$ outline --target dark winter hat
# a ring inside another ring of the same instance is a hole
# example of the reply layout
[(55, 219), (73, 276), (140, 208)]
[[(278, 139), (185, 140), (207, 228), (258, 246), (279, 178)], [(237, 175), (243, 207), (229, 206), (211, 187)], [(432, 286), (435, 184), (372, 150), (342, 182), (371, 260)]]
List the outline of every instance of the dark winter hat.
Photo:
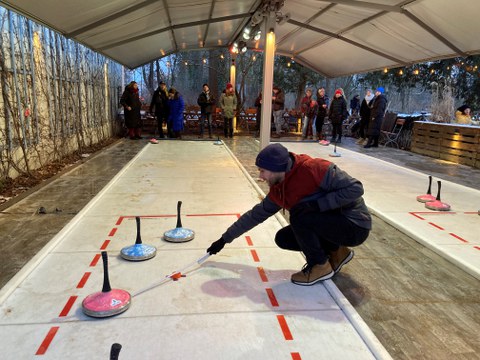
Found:
[(164, 81), (160, 81), (159, 85), (166, 85), (166, 83)]
[(206, 83), (205, 82), (202, 86), (202, 88), (206, 86), (208, 87), (210, 86)]
[(384, 88), (382, 87), (378, 87), (376, 90), (376, 92), (380, 92), (382, 95), (384, 92)]
[(287, 149), (281, 144), (275, 143), (267, 146), (258, 154), (255, 163), (257, 167), (274, 172), (286, 172), (289, 160), (289, 153)]

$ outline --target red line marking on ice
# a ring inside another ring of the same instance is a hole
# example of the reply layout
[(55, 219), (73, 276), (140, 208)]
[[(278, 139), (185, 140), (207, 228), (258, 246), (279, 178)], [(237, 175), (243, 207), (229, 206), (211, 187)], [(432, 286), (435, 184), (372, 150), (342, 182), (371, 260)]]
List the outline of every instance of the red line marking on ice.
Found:
[(48, 349), (48, 348), (56, 334), (59, 329), (59, 326), (55, 326), (50, 329), (48, 333), (45, 337), (42, 343), (38, 349), (35, 355), (44, 355)]
[(188, 214), (184, 216), (191, 217), (202, 217), (219, 216), (237, 216), (237, 218), (241, 216), (237, 213), (213, 213), (208, 214)]
[(277, 315), (277, 319), (282, 330), (285, 340), (293, 340), (293, 337), (291, 333), (285, 318), (284, 315)]
[(478, 246), (474, 246), (475, 249), (480, 250), (480, 247)]
[(272, 306), (274, 307), (278, 307), (279, 305), (279, 304), (276, 298), (272, 289), (270, 288), (266, 288), (266, 291)]
[(473, 211), (475, 212), (464, 212), (464, 214), (478, 214), (478, 211)]
[(108, 246), (110, 242), (110, 240), (105, 240), (101, 247), (100, 246), (100, 250), (105, 250)]
[(117, 230), (117, 228), (113, 228), (110, 232), (108, 236), (111, 237), (113, 237), (115, 234)]
[(468, 241), (453, 233), (449, 233), (449, 235), (450, 235), (461, 241), (465, 243), (468, 243)]
[(96, 254), (91, 262), (89, 266), (91, 267), (95, 267), (97, 264), (101, 256), (101, 254)]
[(247, 243), (249, 246), (253, 246), (253, 243), (250, 236), (246, 236), (245, 238), (246, 238)]
[(429, 224), (441, 230), (445, 230), (445, 229), (431, 222), (428, 222)]
[(268, 279), (264, 270), (263, 267), (257, 267), (260, 277), (263, 282), (268, 282)]
[(121, 225), (122, 222), (124, 218), (123, 216), (120, 216), (115, 225), (117, 226)]
[(63, 309), (59, 315), (59, 317), (63, 317), (67, 316), (73, 305), (78, 297), (76, 296), (70, 296), (69, 300), (68, 300)]
[(251, 250), (251, 252), (254, 262), (258, 262), (260, 261), (257, 253), (255, 250)]
[(424, 220), (426, 219), (420, 216), (416, 214), (418, 213), (413, 212), (410, 212), (410, 214), (422, 220)]
[(456, 214), (456, 212), (442, 211), (428, 211), (424, 212), (409, 212), (412, 214), (418, 214), (435, 215), (441, 215), (452, 214)]
[(291, 353), (292, 360), (301, 360), (301, 357), (299, 353), (297, 352), (293, 352), (295, 353)]
[(85, 272), (78, 284), (76, 288), (83, 288), (89, 278), (89, 277), (91, 274), (91, 272)]

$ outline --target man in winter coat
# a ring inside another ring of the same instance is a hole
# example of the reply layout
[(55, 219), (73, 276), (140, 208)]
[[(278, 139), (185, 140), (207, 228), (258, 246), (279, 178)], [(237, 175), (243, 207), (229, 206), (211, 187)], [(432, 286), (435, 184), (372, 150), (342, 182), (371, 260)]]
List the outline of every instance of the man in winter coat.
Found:
[(328, 115), (332, 125), (332, 134), (331, 143), (341, 143), (342, 132), (342, 128), (343, 120), (348, 118), (347, 104), (341, 89), (336, 89), (334, 97), (331, 103)]
[(375, 97), (373, 101), (371, 112), (371, 116), (368, 129), (368, 141), (364, 148), (378, 147), (378, 145), (381, 127), (384, 117), (388, 103), (387, 98), (383, 95), (384, 91), (384, 87), (378, 87), (375, 92)]
[(304, 252), (307, 262), (303, 269), (291, 276), (291, 282), (300, 285), (312, 285), (320, 281), (327, 280), (340, 271), (341, 267), (351, 260), (355, 254), (346, 246), (357, 246), (365, 241), (371, 228), (371, 217), (362, 197), (364, 191), (361, 182), (353, 178), (332, 163), (326, 160), (289, 152), (283, 145), (277, 143), (268, 145), (257, 155), (256, 164), (260, 172), (259, 177), (269, 183), (270, 191), (262, 201), (244, 214), (227, 229), (220, 239), (212, 243), (207, 252), (215, 255), (227, 244), (267, 219), (283, 208), (290, 211), (290, 224), (277, 232), (274, 240), (281, 249)]
[[(155, 115), (157, 119), (159, 139), (164, 138), (163, 129), (163, 124), (166, 123), (168, 127), (168, 94), (166, 84), (165, 82), (161, 81), (158, 87), (154, 92), (150, 106), (150, 114), (155, 110)], [(167, 128), (167, 132), (169, 133), (172, 131)]]
[(203, 138), (204, 132), (204, 122), (207, 121), (208, 130), (209, 138), (212, 138), (212, 114), (214, 110), (215, 100), (214, 96), (211, 93), (208, 84), (203, 84), (203, 89), (202, 93), (198, 96), (197, 102), (201, 109), (200, 130), (200, 138)]
[(329, 99), (325, 92), (325, 88), (321, 88), (317, 90), (317, 99), (318, 109), (316, 118), (315, 123), (316, 132), (319, 140), (324, 140), (323, 131), (323, 127), (325, 118), (327, 114), (329, 103)]
[(124, 113), (125, 125), (128, 129), (128, 134), (131, 140), (141, 139), (141, 102), (139, 96), (138, 84), (134, 81), (131, 81), (125, 88), (120, 100), (120, 104), (124, 107)]

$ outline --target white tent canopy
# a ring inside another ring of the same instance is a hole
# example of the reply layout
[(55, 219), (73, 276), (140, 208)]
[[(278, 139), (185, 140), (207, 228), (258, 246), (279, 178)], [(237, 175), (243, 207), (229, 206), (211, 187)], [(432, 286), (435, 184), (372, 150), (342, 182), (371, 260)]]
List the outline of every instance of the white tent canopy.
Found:
[[(101, 1), (93, 0), (44, 0), (40, 1), (22, 0), (0, 0), (0, 4), (32, 19), (46, 25), (132, 69), (167, 55), (186, 50), (211, 49), (230, 46), (235, 40), (241, 40), (243, 30), (246, 26), (257, 23), (267, 14), (275, 14), (278, 22), (275, 28), (277, 54), (284, 55), (328, 77), (333, 77), (407, 65), (437, 59), (476, 54), (480, 52), (480, 4), (478, 0), (373, 0), (369, 1), (347, 0), (324, 1), (312, 0), (147, 0), (142, 2), (130, 0)], [(262, 50), (262, 42), (255, 43), (251, 41), (246, 44), (251, 48)]]

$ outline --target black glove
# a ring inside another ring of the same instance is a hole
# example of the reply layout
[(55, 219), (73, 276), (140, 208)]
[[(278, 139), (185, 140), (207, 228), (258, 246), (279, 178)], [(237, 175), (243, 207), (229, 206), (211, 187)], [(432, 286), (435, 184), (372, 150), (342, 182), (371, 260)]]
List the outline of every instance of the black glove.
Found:
[(214, 255), (221, 251), (224, 247), (226, 243), (223, 238), (220, 238), (220, 239), (212, 243), (208, 249), (207, 250), (208, 253), (210, 253), (210, 255)]
[(296, 205), (292, 208), (290, 210), (290, 215), (291, 217), (295, 217), (307, 214), (308, 213), (315, 212), (320, 210), (318, 202), (315, 200), (311, 201), (308, 201), (300, 203)]

